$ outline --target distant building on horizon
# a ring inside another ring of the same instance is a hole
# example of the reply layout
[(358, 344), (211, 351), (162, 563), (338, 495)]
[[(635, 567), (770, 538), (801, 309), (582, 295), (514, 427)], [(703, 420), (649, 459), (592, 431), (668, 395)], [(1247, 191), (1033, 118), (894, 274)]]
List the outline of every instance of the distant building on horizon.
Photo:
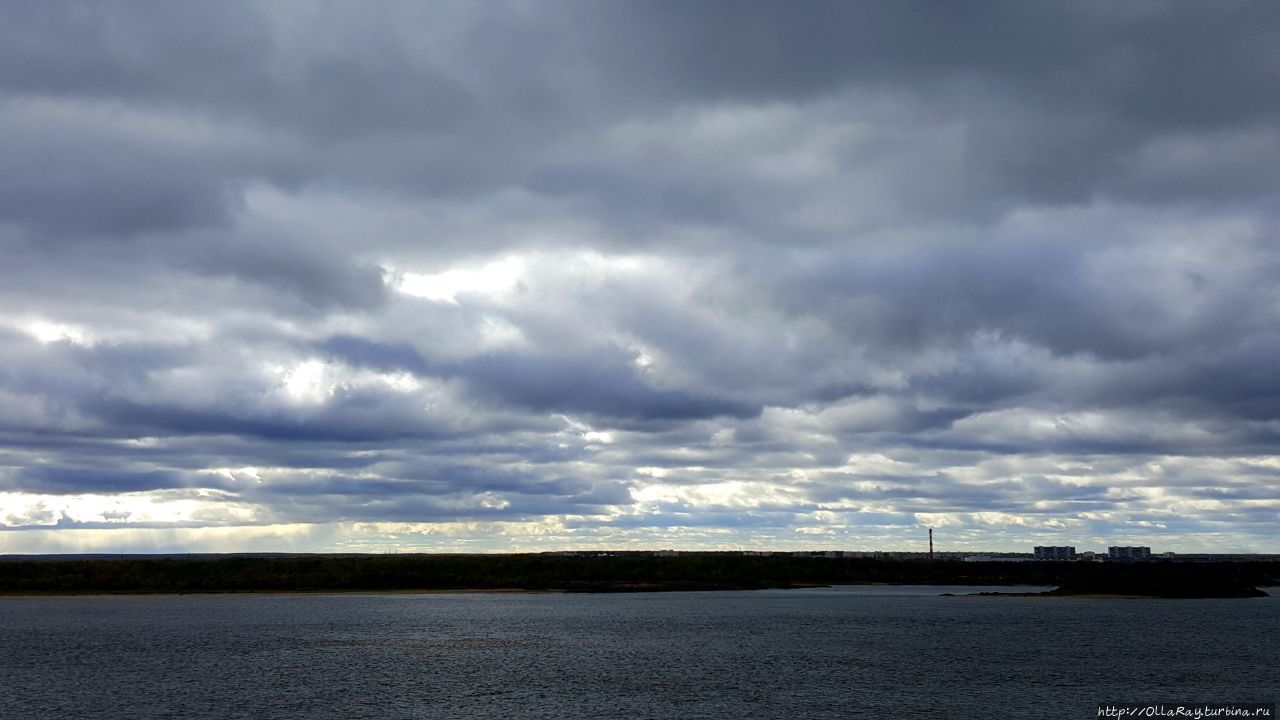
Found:
[(1151, 559), (1151, 552), (1149, 547), (1145, 546), (1112, 546), (1108, 548), (1108, 558), (1113, 561), (1145, 561)]
[(1034, 549), (1034, 558), (1037, 560), (1072, 560), (1076, 559), (1076, 550), (1074, 546), (1036, 546)]

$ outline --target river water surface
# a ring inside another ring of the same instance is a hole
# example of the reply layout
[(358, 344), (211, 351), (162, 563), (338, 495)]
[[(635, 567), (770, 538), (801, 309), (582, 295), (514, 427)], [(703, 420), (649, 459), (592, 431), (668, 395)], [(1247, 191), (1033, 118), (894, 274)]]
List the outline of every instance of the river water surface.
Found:
[(1092, 718), (1098, 702), (1275, 702), (1280, 699), (1280, 598), (1190, 601), (943, 597), (938, 594), (991, 588), (863, 586), (808, 590), (627, 594), (401, 594), (0, 597), (0, 718), (768, 718)]

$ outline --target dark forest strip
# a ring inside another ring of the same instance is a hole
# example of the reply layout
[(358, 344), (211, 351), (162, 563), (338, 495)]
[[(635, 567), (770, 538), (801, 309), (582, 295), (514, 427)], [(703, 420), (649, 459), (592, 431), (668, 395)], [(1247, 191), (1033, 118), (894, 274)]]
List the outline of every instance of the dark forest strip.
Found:
[(728, 553), (686, 553), (671, 557), (642, 553), (619, 553), (599, 556), (526, 554), (478, 555), (143, 556), (85, 559), (8, 559), (0, 562), (0, 593), (198, 593), (272, 591), (394, 591), (466, 589), (483, 590), (513, 589), (579, 592), (655, 591), (787, 588), (834, 584), (1057, 585), (1056, 594), (1116, 594), (1164, 597), (1245, 597), (1259, 594), (1256, 586), (1277, 584), (1280, 563), (1274, 561), (1193, 563), (981, 562), (750, 556)]

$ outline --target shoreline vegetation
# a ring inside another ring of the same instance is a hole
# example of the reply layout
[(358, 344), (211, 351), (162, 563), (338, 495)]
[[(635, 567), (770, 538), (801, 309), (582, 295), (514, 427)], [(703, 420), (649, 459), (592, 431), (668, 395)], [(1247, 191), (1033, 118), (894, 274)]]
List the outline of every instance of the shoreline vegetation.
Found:
[(665, 555), (637, 551), (595, 554), (423, 555), (256, 555), (128, 556), (105, 558), (0, 558), (0, 595), (33, 595), (354, 592), (431, 593), (586, 593), (781, 589), (866, 584), (1005, 586), (1032, 585), (1057, 587), (1046, 593), (978, 593), (1008, 597), (1234, 598), (1267, 596), (1257, 587), (1280, 584), (1280, 561), (1095, 563), (1079, 562), (1025, 562), (1019, 563), (759, 556), (714, 552)]

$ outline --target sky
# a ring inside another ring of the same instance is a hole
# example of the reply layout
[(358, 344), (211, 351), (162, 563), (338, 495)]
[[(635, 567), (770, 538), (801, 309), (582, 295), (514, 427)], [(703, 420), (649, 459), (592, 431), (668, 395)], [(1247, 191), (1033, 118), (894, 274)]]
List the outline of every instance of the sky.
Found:
[(1269, 2), (556, 2), (54, 2), (0, 4), (0, 553), (246, 551), (529, 551), (600, 548), (925, 550), (930, 526), (939, 550), (1030, 550), (1033, 545), (1150, 545), (1155, 552), (1280, 552), (1280, 4)]

